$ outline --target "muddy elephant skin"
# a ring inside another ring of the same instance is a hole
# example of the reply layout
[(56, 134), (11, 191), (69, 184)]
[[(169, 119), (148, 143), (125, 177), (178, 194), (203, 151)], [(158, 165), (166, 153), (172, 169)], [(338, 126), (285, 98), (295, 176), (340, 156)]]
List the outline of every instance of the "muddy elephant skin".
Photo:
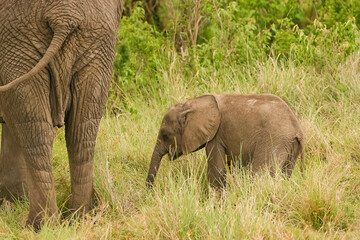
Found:
[(12, 195), (16, 197), (23, 194), (21, 182), (25, 181), (30, 203), (30, 209), (27, 223), (39, 229), (44, 215), (51, 216), (58, 215), (52, 172), (51, 156), (54, 136), (53, 127), (65, 126), (65, 136), (70, 165), (71, 185), (71, 195), (68, 205), (71, 210), (89, 211), (93, 185), (93, 164), (94, 148), (99, 124), (106, 101), (112, 73), (117, 30), (120, 21), (122, 9), (122, 0), (8, 0), (0, 0), (0, 118), (3, 123), (0, 178), (0, 197)]
[(181, 155), (190, 153), (205, 147), (208, 160), (207, 176), (211, 185), (217, 189), (223, 188), (226, 184), (226, 161), (235, 162), (241, 160), (239, 165), (249, 166), (253, 173), (257, 173), (267, 168), (273, 174), (277, 166), (290, 178), (298, 157), (301, 153), (302, 164), (304, 157), (303, 131), (297, 118), (285, 102), (277, 96), (269, 94), (251, 95), (207, 95), (199, 97), (177, 104), (169, 109), (163, 118), (157, 140), (151, 160), (146, 183), (148, 187), (152, 186), (162, 158), (165, 154), (169, 154), (170, 159), (175, 159)]

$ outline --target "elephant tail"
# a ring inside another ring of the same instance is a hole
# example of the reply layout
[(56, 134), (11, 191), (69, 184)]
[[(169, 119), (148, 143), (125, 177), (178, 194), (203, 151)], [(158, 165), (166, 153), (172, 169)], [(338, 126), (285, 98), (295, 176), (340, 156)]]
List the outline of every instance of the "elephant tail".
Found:
[(304, 142), (303, 138), (301, 138), (297, 137), (297, 140), (299, 144), (300, 150), (301, 163), (300, 167), (301, 175), (304, 176), (305, 164), (305, 155), (304, 146)]
[(30, 71), (14, 80), (9, 83), (2, 86), (0, 86), (0, 92), (4, 92), (21, 83), (34, 76), (39, 73), (42, 69), (48, 65), (55, 55), (59, 50), (60, 49), (71, 30), (70, 29), (62, 28), (58, 28), (54, 33), (52, 40), (48, 48), (43, 56), (40, 60)]

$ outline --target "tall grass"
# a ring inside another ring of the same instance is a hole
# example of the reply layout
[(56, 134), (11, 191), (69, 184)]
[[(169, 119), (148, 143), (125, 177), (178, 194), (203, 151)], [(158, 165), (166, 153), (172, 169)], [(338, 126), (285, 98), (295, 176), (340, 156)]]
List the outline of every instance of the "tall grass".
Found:
[[(261, 31), (258, 20), (231, 18), (234, 14), (240, 14), (233, 9), (224, 7), (220, 16), (223, 24), (235, 24), (241, 30), (234, 35), (235, 28), (223, 28), (224, 42), (220, 43), (215, 39), (201, 40), (197, 46), (189, 46), (187, 57), (177, 51), (170, 37), (143, 21), (142, 9), (123, 19), (117, 49), (114, 78), (108, 106), (101, 122), (95, 153), (95, 189), (93, 210), (81, 220), (64, 220), (59, 224), (46, 223), (40, 234), (24, 227), (28, 208), (28, 202), (4, 203), (0, 209), (0, 238), (5, 239), (357, 239), (360, 235), (360, 71), (359, 32), (354, 21), (336, 22), (329, 27), (315, 20), (312, 26), (313, 32), (306, 33), (301, 29), (282, 27), (282, 37), (289, 33), (296, 40), (288, 45), (268, 46), (258, 52), (255, 48), (269, 32)], [(284, 99), (298, 116), (304, 129), (306, 145), (306, 168), (302, 177), (298, 166), (289, 180), (279, 174), (272, 178), (266, 174), (254, 178), (243, 168), (227, 174), (228, 186), (220, 200), (209, 186), (206, 176), (206, 158), (203, 150), (180, 158), (173, 162), (163, 159), (153, 190), (145, 189), (145, 178), (161, 120), (168, 107), (180, 101), (207, 93), (237, 93), (241, 94), (272, 93)], [(58, 205), (62, 209), (70, 193), (69, 170), (63, 130), (58, 128), (54, 145), (53, 162)], [(219, 26), (218, 22), (203, 33)]]
[[(308, 239), (327, 239), (356, 238), (360, 232), (359, 224), (360, 218), (359, 206), (360, 200), (359, 136), (360, 132), (359, 87), (356, 80), (360, 78), (359, 55), (353, 54), (344, 63), (331, 70), (332, 74), (318, 72), (312, 67), (297, 66), (289, 60), (286, 65), (272, 58), (263, 63), (258, 62), (255, 67), (244, 70), (243, 75), (234, 75), (235, 68), (218, 73), (218, 78), (210, 76), (208, 80), (211, 90), (198, 88), (185, 83), (180, 71), (171, 73), (165, 69), (160, 81), (171, 82), (170, 89), (162, 88), (161, 99), (148, 99), (140, 94), (128, 97), (133, 109), (114, 115), (109, 109), (102, 120), (97, 142), (95, 160), (95, 209), (84, 219), (74, 224), (65, 219), (60, 225), (46, 225), (39, 235), (28, 229), (24, 229), (28, 203), (3, 204), (0, 213), (2, 224), (0, 232), (4, 238), (41, 239), (130, 239)], [(203, 150), (171, 162), (164, 158), (153, 191), (146, 190), (144, 182), (162, 115), (171, 104), (186, 98), (209, 92), (259, 93), (271, 92), (285, 99), (301, 120), (306, 135), (306, 170), (302, 178), (298, 166), (289, 180), (279, 176), (273, 178), (266, 175), (252, 178), (246, 170), (238, 169), (228, 176), (228, 189), (221, 200), (216, 199), (208, 185), (206, 177), (206, 159)], [(62, 129), (57, 130), (53, 157), (59, 206), (63, 205), (69, 193), (69, 173)], [(344, 89), (334, 87), (333, 82), (349, 87)], [(247, 76), (247, 81), (242, 81), (242, 76)]]

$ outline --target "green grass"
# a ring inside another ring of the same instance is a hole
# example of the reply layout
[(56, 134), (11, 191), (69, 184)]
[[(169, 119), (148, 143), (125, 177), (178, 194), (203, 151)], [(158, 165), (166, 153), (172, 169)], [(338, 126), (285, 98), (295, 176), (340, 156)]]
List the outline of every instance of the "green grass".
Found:
[[(315, 1), (305, 0), (303, 5), (298, 1), (257, 1), (235, 1), (201, 0), (200, 14), (205, 17), (195, 46), (188, 45), (187, 31), (188, 27), (186, 20), (193, 16), (193, 5), (196, 1), (185, 0), (185, 5), (175, 0), (171, 8), (180, 16), (178, 24), (173, 30), (164, 25), (164, 33), (144, 21), (144, 9), (135, 7), (122, 19), (116, 51), (113, 82), (107, 108), (102, 119), (95, 150), (94, 209), (80, 221), (64, 220), (56, 224), (47, 221), (39, 234), (25, 227), (29, 204), (25, 201), (12, 204), (5, 202), (0, 208), (0, 239), (250, 239), (360, 239), (360, 35), (358, 18), (360, 6), (356, 1)], [(279, 174), (273, 178), (265, 174), (254, 178), (244, 169), (237, 169), (227, 176), (228, 187), (220, 200), (208, 185), (206, 174), (206, 159), (204, 150), (180, 158), (173, 162), (163, 159), (152, 191), (145, 188), (145, 181), (152, 152), (163, 115), (169, 107), (178, 102), (207, 93), (237, 93), (241, 94), (272, 93), (284, 99), (300, 119), (305, 135), (305, 172), (302, 178), (298, 164), (290, 180), (284, 178)], [(53, 167), (58, 206), (62, 212), (70, 193), (70, 177), (63, 129), (55, 129), (55, 138), (53, 154)], [(183, 30), (181, 43), (186, 51), (182, 55), (179, 49), (179, 34)], [(158, 25), (169, 18), (158, 12)], [(125, 1), (126, 6), (135, 2)]]
[[(360, 76), (359, 54), (348, 57), (342, 64), (320, 73), (313, 67), (298, 66), (289, 60), (286, 65), (271, 58), (248, 69), (226, 69), (207, 77), (208, 87), (201, 88), (203, 79), (195, 77), (190, 83), (182, 78), (181, 70), (163, 69), (162, 81), (167, 87), (158, 90), (160, 97), (147, 98), (138, 93), (126, 97), (133, 110), (124, 110), (116, 115), (107, 110), (102, 121), (97, 141), (95, 159), (95, 205), (93, 211), (80, 221), (63, 220), (59, 225), (46, 224), (38, 234), (24, 227), (28, 209), (28, 202), (4, 203), (0, 210), (0, 238), (9, 239), (356, 239), (360, 234), (360, 163), (360, 111), (359, 107), (360, 91), (358, 80)], [(240, 169), (228, 175), (228, 188), (222, 199), (218, 200), (208, 185), (206, 177), (206, 158), (203, 150), (170, 162), (164, 157), (152, 192), (145, 188), (145, 180), (148, 166), (162, 117), (167, 108), (177, 101), (209, 92), (219, 93), (223, 92), (244, 94), (270, 92), (285, 99), (300, 119), (306, 136), (306, 168), (303, 178), (297, 166), (292, 177), (286, 181), (282, 176), (270, 177), (266, 175), (251, 177), (246, 170)], [(63, 129), (57, 129), (53, 155), (54, 172), (59, 206), (63, 206), (70, 192), (68, 167)], [(243, 74), (234, 74), (241, 70)]]

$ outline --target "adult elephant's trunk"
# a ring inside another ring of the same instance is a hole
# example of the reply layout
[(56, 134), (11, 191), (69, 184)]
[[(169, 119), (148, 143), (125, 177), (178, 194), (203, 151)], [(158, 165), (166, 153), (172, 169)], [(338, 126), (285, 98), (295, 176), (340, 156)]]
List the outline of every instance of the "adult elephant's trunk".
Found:
[(154, 150), (152, 155), (151, 162), (149, 168), (148, 175), (146, 181), (146, 185), (148, 188), (152, 188), (154, 180), (160, 165), (162, 157), (167, 153), (167, 150), (163, 145), (160, 140), (157, 140), (157, 142)]

